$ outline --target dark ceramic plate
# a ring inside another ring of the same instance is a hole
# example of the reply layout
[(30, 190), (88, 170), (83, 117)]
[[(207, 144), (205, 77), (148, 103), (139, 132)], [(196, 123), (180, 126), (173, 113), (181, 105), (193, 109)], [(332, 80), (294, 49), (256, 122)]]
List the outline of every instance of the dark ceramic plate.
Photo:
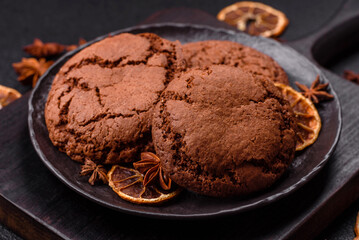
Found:
[[(284, 176), (272, 187), (266, 191), (244, 198), (221, 199), (201, 196), (185, 190), (178, 198), (171, 201), (162, 206), (145, 206), (132, 204), (121, 199), (106, 185), (92, 187), (87, 182), (87, 178), (79, 176), (80, 164), (73, 161), (54, 147), (50, 141), (44, 119), (44, 106), (54, 77), (60, 68), (70, 57), (83, 48), (108, 36), (107, 35), (100, 37), (76, 50), (65, 55), (54, 64), (41, 79), (33, 91), (29, 103), (29, 126), (32, 142), (38, 154), (47, 167), (61, 180), (72, 189), (95, 202), (118, 211), (150, 217), (165, 218), (196, 218), (211, 217), (236, 213), (259, 207), (277, 200), (289, 194), (311, 179), (323, 166), (333, 151), (339, 137), (341, 124), (340, 106), (335, 92), (331, 89), (330, 93), (335, 96), (334, 100), (321, 104), (318, 110), (322, 119), (322, 129), (318, 139), (311, 147), (297, 154), (291, 166)], [(292, 87), (295, 81), (309, 85), (319, 73), (323, 82), (329, 82), (318, 68), (304, 57), (294, 50), (273, 40), (257, 37), (253, 37), (233, 31), (202, 26), (177, 24), (156, 24), (124, 29), (110, 34), (115, 35), (124, 32), (138, 33), (143, 32), (152, 32), (170, 40), (179, 40), (183, 43), (212, 39), (236, 41), (254, 48), (272, 57), (281, 65), (288, 75)]]

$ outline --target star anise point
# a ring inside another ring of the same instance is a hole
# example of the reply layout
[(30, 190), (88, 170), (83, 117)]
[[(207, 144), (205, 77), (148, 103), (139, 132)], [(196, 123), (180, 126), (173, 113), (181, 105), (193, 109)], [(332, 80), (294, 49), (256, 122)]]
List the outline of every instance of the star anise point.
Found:
[(349, 70), (345, 70), (343, 74), (343, 77), (348, 80), (355, 83), (359, 84), (359, 73), (355, 73), (354, 71)]
[(84, 40), (86, 39), (80, 38), (78, 42), (78, 44), (74, 44), (65, 46), (65, 50), (67, 51), (71, 51), (76, 49), (80, 46), (86, 43), (88, 41)]

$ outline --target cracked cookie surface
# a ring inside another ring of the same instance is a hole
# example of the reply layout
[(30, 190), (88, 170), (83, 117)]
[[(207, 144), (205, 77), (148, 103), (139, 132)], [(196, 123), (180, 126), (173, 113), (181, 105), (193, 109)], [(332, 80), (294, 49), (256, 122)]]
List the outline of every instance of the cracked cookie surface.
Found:
[(151, 134), (151, 122), (153, 107), (157, 102), (161, 93), (176, 72), (181, 70), (184, 66), (181, 48), (179, 42), (171, 42), (150, 33), (145, 33), (137, 35), (123, 33), (95, 43), (79, 52), (66, 62), (55, 77), (48, 98), (45, 108), (45, 119), (49, 132), (49, 136), (54, 145), (74, 160), (81, 162), (88, 158), (98, 163), (109, 164), (134, 161), (141, 151), (149, 151), (153, 149)]
[(175, 182), (181, 186), (201, 194), (220, 197), (249, 194), (269, 187), (284, 173), (294, 157), (295, 149), (295, 125), (293, 113), (287, 101), (283, 99), (282, 95), (272, 82), (260, 78), (256, 78), (238, 68), (220, 65), (212, 66), (205, 70), (197, 69), (189, 70), (171, 81), (163, 93), (155, 108), (152, 129), (153, 140), (157, 154), (161, 160), (164, 172)]
[(287, 75), (281, 67), (270, 57), (254, 49), (235, 42), (214, 40), (210, 40), (208, 41), (194, 42), (183, 45), (183, 54), (189, 67), (196, 67), (205, 68), (211, 65), (225, 65), (237, 67), (249, 72), (258, 77), (272, 80), (274, 82), (282, 83), (287, 85), (289, 84)]

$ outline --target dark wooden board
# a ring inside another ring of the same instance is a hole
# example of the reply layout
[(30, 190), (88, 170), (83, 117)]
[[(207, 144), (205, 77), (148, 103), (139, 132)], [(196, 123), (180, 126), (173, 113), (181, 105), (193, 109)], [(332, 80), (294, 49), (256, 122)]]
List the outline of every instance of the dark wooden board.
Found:
[[(27, 124), (27, 103), (29, 95), (27, 94), (0, 112), (0, 201), (1, 207), (0, 220), (21, 236), (30, 239), (48, 238), (91, 239), (193, 239), (201, 238), (218, 239), (310, 239), (316, 235), (359, 196), (359, 150), (358, 146), (359, 136), (359, 103), (359, 87), (323, 69), (338, 95), (343, 109), (343, 127), (341, 137), (334, 155), (319, 174), (307, 184), (288, 197), (268, 206), (233, 216), (216, 219), (196, 221), (172, 221), (148, 219), (119, 213), (97, 205), (71, 191), (47, 170), (36, 154), (30, 142)], [(191, 18), (195, 19), (196, 23), (203, 24), (209, 23), (213, 26), (223, 26), (223, 23), (217, 23), (212, 16), (197, 10), (185, 9), (174, 9), (158, 13), (147, 22), (164, 21), (191, 22)], [(306, 48), (297, 48), (311, 58)], [(296, 42), (293, 46), (305, 46), (305, 42)]]

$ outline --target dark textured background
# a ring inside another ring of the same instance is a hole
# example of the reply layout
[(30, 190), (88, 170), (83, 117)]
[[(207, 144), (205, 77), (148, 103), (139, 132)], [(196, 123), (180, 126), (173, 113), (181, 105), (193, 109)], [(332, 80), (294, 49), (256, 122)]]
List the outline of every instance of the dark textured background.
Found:
[[(0, 62), (0, 84), (15, 88), (23, 93), (30, 91), (29, 87), (21, 85), (16, 79), (16, 75), (12, 68), (11, 63), (20, 61), (22, 57), (28, 56), (21, 50), (23, 46), (31, 43), (36, 36), (45, 42), (53, 41), (65, 44), (75, 44), (80, 37), (89, 40), (112, 31), (138, 24), (155, 12), (163, 9), (175, 7), (191, 7), (203, 10), (215, 16), (219, 10), (236, 1), (222, 0), (202, 0), (198, 1), (184, 0), (143, 0), (121, 1), (79, 0), (75, 1), (65, 0), (57, 0), (53, 1), (45, 0), (32, 1), (16, 0), (0, 0), (0, 7)], [(262, 1), (286, 13), (290, 21), (290, 25), (281, 38), (287, 41), (297, 40), (316, 32), (330, 22), (345, 1), (341, 0), (327, 0), (323, 1), (303, 0), (299, 1), (277, 0)], [(359, 209), (359, 201), (339, 217), (318, 239), (352, 239), (355, 215)], [(16, 239), (19, 238), (0, 224), (0, 239)]]
[[(19, 0), (0, 0), (0, 55), (0, 84), (18, 89), (23, 93), (30, 90), (16, 81), (16, 76), (10, 64), (19, 61), (27, 55), (21, 51), (22, 47), (31, 43), (36, 36), (44, 41), (53, 41), (65, 44), (72, 44), (77, 43), (79, 37), (89, 40), (112, 31), (138, 24), (156, 11), (168, 8), (181, 6), (201, 9), (213, 15), (217, 14), (219, 10), (236, 1), (224, 0), (200, 0), (196, 1), (190, 0), (119, 0), (115, 1), (101, 0), (35, 0), (31, 1)], [(279, 9), (286, 13), (290, 21), (289, 27), (281, 37), (286, 40), (295, 40), (313, 33), (331, 20), (344, 1), (332, 0), (315, 1), (311, 0), (292, 1), (284, 0), (268, 0), (263, 2)]]

